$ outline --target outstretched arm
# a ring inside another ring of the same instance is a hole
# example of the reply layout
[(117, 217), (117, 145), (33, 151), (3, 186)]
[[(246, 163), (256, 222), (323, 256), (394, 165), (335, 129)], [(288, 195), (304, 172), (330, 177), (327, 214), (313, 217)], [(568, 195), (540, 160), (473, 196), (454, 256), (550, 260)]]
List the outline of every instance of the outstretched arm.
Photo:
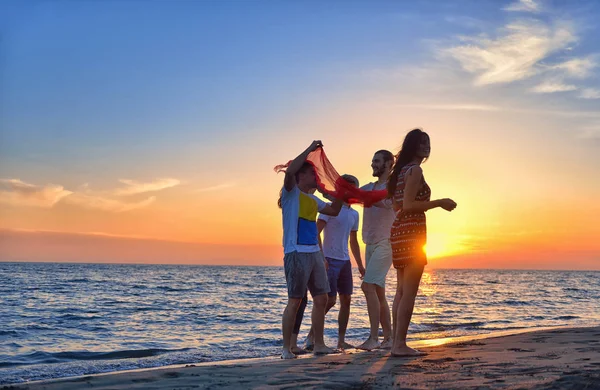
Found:
[(337, 216), (339, 213), (343, 204), (343, 200), (339, 199), (334, 199), (332, 203), (321, 210), (320, 209), (320, 213), (331, 216)]
[(350, 248), (353, 256), (356, 262), (361, 277), (364, 277), (365, 271), (365, 269), (362, 262), (360, 249), (357, 237), (357, 231), (351, 231), (350, 234)]
[(420, 186), (423, 174), (422, 173), (422, 167), (416, 166), (409, 170), (406, 174), (403, 205), (402, 212), (408, 213), (423, 212), (437, 207), (441, 207), (448, 211), (452, 210), (456, 207), (456, 203), (450, 199), (446, 198), (432, 201), (416, 201), (415, 199)]
[[(321, 233), (325, 226), (327, 222), (326, 221), (322, 219), (318, 219), (317, 221), (318, 235), (318, 239), (319, 245), (321, 249), (321, 252), (323, 252), (322, 244)], [(324, 256), (323, 256), (325, 268), (327, 270), (329, 269), (329, 265), (327, 261)]]
[(307, 156), (313, 151), (322, 146), (322, 142), (320, 140), (316, 140), (312, 142), (310, 146), (293, 160), (287, 168), (285, 172), (284, 186), (285, 190), (289, 192), (293, 189), (296, 184), (295, 175), (299, 171), (303, 164), (306, 160)]
[(391, 209), (393, 208), (393, 204), (392, 199), (388, 198), (387, 198), (373, 204), (372, 203), (372, 207), (377, 207), (387, 209)]
[(319, 245), (322, 251), (322, 244), (321, 233), (323, 230), (327, 222), (326, 221), (322, 219), (318, 219), (317, 222), (318, 235), (318, 239)]

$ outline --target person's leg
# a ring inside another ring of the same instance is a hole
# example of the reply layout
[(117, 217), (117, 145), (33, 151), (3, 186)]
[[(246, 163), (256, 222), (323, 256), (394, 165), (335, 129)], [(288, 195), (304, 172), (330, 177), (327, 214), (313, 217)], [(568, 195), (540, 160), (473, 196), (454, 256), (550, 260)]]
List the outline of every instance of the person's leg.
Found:
[[(325, 258), (328, 264), (327, 275), (329, 286), (328, 300), (327, 301), (325, 312), (326, 313), (335, 305), (336, 301), (337, 291), (338, 287), (337, 284), (339, 271), (339, 267), (336, 266), (336, 260), (334, 259)], [(307, 338), (307, 348), (314, 348), (314, 331), (312, 325)]]
[(326, 306), (328, 301), (327, 294), (322, 294), (313, 297), (313, 305), (312, 318), (314, 341), (314, 347), (313, 352), (316, 354), (326, 354), (334, 352), (334, 350), (326, 346), (324, 342), (324, 322)]
[(376, 285), (376, 293), (378, 298), (379, 304), (380, 322), (382, 327), (383, 333), (383, 340), (381, 344), (381, 348), (388, 349), (392, 348), (392, 334), (390, 313), (389, 306), (385, 294), (385, 287), (383, 287)]
[(307, 264), (308, 262), (305, 254), (300, 254), (296, 252), (292, 252), (284, 255), (284, 268), (288, 293), (288, 302), (282, 316), (282, 325), (283, 343), (282, 358), (287, 359), (295, 358), (296, 356), (291, 350), (292, 335), (297, 314), (302, 298), (306, 295), (307, 283), (309, 277)]
[(376, 348), (379, 346), (378, 337), (380, 318), (380, 305), (378, 296), (376, 290), (376, 285), (371, 283), (363, 282), (361, 287), (365, 295), (370, 324), (370, 334), (367, 340), (357, 347), (358, 349), (371, 350)]
[(307, 306), (307, 295), (307, 294), (303, 297), (297, 312), (293, 331), (292, 333), (290, 350), (295, 354), (302, 354), (307, 352), (303, 349), (297, 346), (297, 342), (302, 321), (306, 306)]
[(288, 298), (288, 303), (283, 313), (282, 320), (283, 345), (282, 358), (287, 359), (295, 358), (297, 356), (290, 350), (291, 346), (291, 340), (293, 328), (299, 306), (302, 300), (301, 298)]
[(391, 352), (393, 356), (411, 356), (420, 355), (421, 353), (407, 346), (406, 341), (407, 334), (414, 307), (416, 297), (424, 267), (423, 265), (408, 265), (404, 270), (402, 292), (402, 296), (399, 302), (397, 312), (396, 326), (394, 338), (394, 344)]
[(397, 273), (397, 285), (396, 292), (393, 303), (392, 312), (392, 323), (393, 327), (392, 332), (394, 338), (396, 333), (397, 319), (398, 308), (402, 295), (403, 287), (404, 279), (403, 281), (404, 269), (402, 268), (396, 269)]
[(327, 272), (325, 268), (324, 259), (321, 251), (311, 254), (313, 265), (308, 282), (308, 288), (313, 297), (312, 324), (314, 339), (314, 347), (313, 352), (316, 354), (324, 354), (336, 352), (332, 349), (327, 347), (324, 342), (324, 322), (328, 299), (328, 294), (330, 290), (329, 282), (327, 278)]
[(352, 266), (350, 260), (344, 262), (338, 278), (338, 290), (340, 298), (340, 306), (338, 318), (338, 348), (343, 349), (348, 349), (355, 347), (345, 341), (345, 336), (348, 324), (351, 304), (351, 295), (353, 291)]
[(355, 347), (350, 344), (345, 342), (345, 336), (349, 319), (351, 300), (351, 295), (340, 295), (340, 306), (338, 318), (338, 327), (339, 325), (338, 334), (338, 343), (337, 348), (344, 349), (349, 349)]

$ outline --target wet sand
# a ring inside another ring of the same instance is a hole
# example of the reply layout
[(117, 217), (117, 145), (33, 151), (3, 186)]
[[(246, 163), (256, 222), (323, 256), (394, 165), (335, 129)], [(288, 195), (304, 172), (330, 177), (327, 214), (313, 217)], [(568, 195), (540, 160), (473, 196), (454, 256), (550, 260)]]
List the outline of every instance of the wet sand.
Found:
[(370, 352), (351, 350), (341, 354), (322, 356), (311, 356), (295, 360), (263, 359), (239, 360), (219, 364), (175, 366), (146, 370), (130, 371), (5, 386), (0, 389), (44, 390), (95, 389), (276, 389), (310, 388), (319, 389), (382, 389), (386, 388), (421, 389), (441, 388), (448, 389), (483, 388), (544, 389), (600, 389), (600, 327), (587, 328), (564, 328), (531, 332), (507, 336), (475, 339), (419, 349), (427, 353), (426, 357), (394, 358), (389, 356), (389, 351), (378, 350)]

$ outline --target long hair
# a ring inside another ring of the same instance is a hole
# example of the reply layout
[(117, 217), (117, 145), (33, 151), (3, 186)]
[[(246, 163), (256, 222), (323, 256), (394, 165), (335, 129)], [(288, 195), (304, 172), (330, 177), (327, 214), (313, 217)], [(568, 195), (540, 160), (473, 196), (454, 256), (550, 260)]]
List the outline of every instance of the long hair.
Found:
[(396, 189), (399, 174), (402, 168), (412, 161), (415, 157), (420, 147), (423, 136), (429, 138), (428, 134), (419, 129), (412, 129), (405, 137), (400, 152), (396, 155), (396, 160), (391, 173), (388, 179), (387, 187), (388, 193), (388, 197), (393, 197)]
[[(295, 176), (296, 186), (298, 182), (300, 174), (305, 172), (309, 169), (314, 169), (313, 165), (309, 162), (305, 161), (299, 170), (295, 173)], [(283, 193), (283, 188), (282, 188), (279, 193), (279, 197), (277, 203), (278, 207), (282, 209), (282, 202), (281, 204)]]

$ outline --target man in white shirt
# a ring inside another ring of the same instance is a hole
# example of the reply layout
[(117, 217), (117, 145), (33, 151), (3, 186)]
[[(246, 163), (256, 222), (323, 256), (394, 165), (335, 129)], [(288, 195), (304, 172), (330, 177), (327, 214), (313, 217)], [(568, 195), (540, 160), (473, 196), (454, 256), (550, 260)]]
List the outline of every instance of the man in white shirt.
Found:
[[(391, 199), (386, 199), (364, 209), (362, 233), (363, 241), (366, 245), (365, 256), (366, 270), (361, 287), (366, 297), (370, 324), (370, 336), (364, 343), (356, 348), (370, 350), (380, 347), (385, 348), (391, 348), (392, 342), (390, 309), (385, 296), (385, 280), (392, 263), (392, 252), (390, 242), (390, 232), (395, 216)], [(379, 150), (374, 155), (371, 166), (373, 171), (373, 176), (379, 179), (360, 188), (369, 191), (386, 189), (387, 182), (394, 162), (394, 157), (392, 153), (386, 150)], [(378, 334), (380, 322), (383, 330), (383, 343), (379, 345)]]
[[(344, 341), (350, 312), (351, 297), (353, 290), (353, 283), (351, 262), (348, 248), (349, 244), (362, 277), (365, 271), (362, 262), (357, 236), (359, 221), (359, 213), (345, 203), (336, 217), (321, 213), (318, 218), (317, 225), (319, 233), (324, 232), (323, 240), (319, 239), (328, 266), (327, 273), (330, 289), (326, 310), (326, 314), (336, 303), (336, 297), (339, 293), (340, 301), (340, 306), (338, 318), (338, 348), (343, 349), (355, 348)], [(358, 188), (358, 179), (350, 175), (342, 175), (343, 179)], [(307, 348), (310, 349), (312, 341), (312, 327), (307, 338)]]
[(278, 203), (282, 210), (284, 258), (284, 265), (286, 281), (288, 292), (288, 302), (282, 317), (283, 348), (281, 358), (286, 359), (291, 359), (296, 357), (291, 348), (293, 328), (299, 306), (308, 288), (313, 298), (312, 322), (315, 336), (314, 353), (321, 354), (330, 353), (334, 351), (326, 346), (323, 339), (325, 311), (328, 299), (329, 285), (327, 278), (325, 262), (319, 244), (319, 237), (316, 221), (318, 212), (334, 216), (338, 215), (343, 203), (341, 200), (335, 200), (329, 205), (310, 193), (313, 189), (317, 188), (316, 174), (313, 165), (306, 161), (308, 154), (322, 146), (321, 141), (314, 141), (309, 147), (292, 161), (286, 169), (284, 183)]

